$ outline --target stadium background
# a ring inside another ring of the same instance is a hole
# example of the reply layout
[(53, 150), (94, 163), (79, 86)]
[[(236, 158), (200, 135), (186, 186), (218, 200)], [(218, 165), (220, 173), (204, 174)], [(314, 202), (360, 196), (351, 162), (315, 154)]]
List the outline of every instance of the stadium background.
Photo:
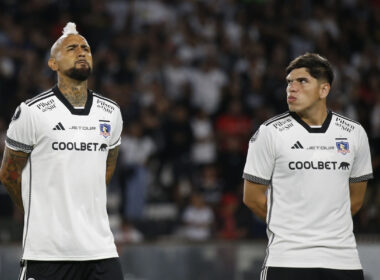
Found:
[[(328, 102), (328, 108), (360, 122), (367, 131), (370, 140), (375, 179), (369, 182), (364, 206), (354, 219), (355, 229), (364, 266), (367, 270), (367, 279), (378, 279), (379, 269), (373, 262), (380, 254), (380, 196), (379, 190), (380, 140), (380, 1), (348, 0), (317, 1), (309, 0), (270, 1), (266, 0), (192, 0), (182, 1), (166, 0), (134, 1), (112, 0), (28, 0), (0, 0), (0, 156), (3, 151), (5, 133), (13, 112), (19, 103), (53, 86), (57, 76), (46, 67), (50, 48), (68, 21), (74, 21), (91, 46), (94, 60), (94, 73), (88, 84), (90, 88), (118, 102), (122, 111), (125, 125), (117, 170), (108, 191), (108, 209), (127, 279), (254, 279), (257, 275), (265, 249), (265, 225), (252, 215), (242, 203), (242, 172), (249, 138), (263, 121), (287, 110), (284, 69), (291, 59), (307, 51), (320, 53), (332, 62), (336, 77)], [(0, 185), (0, 279), (15, 279), (22, 232), (22, 216), (13, 206), (4, 188)]]

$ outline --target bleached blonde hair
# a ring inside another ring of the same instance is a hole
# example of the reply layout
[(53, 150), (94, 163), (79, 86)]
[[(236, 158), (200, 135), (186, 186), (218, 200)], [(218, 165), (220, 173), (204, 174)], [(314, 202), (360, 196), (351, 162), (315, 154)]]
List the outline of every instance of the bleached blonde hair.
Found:
[(67, 36), (72, 35), (80, 35), (77, 30), (76, 28), (76, 24), (73, 22), (68, 22), (64, 28), (63, 29), (62, 34), (53, 45), (50, 52), (51, 57), (53, 57), (55, 53), (55, 51), (57, 47)]

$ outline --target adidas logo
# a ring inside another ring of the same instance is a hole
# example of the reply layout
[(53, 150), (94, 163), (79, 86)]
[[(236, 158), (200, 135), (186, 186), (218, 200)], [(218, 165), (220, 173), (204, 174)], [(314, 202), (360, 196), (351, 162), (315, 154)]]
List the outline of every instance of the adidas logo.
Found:
[(60, 122), (52, 129), (55, 130), (65, 130), (65, 129), (61, 122)]
[(292, 149), (304, 149), (302, 145), (298, 140), (291, 148)]

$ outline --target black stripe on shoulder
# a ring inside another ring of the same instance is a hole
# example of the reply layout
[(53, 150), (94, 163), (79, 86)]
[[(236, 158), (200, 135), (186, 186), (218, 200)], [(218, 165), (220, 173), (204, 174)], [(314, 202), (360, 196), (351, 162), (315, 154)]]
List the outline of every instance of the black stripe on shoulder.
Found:
[(334, 112), (331, 113), (335, 115), (336, 115), (336, 116), (349, 121), (355, 123), (359, 125), (362, 125), (360, 123), (349, 118), (341, 115)]
[(45, 95), (40, 98), (36, 99), (26, 105), (30, 106), (29, 107), (38, 102), (45, 99), (55, 95), (54, 92), (50, 92), (52, 93)]
[(52, 93), (52, 89), (50, 89), (37, 95), (25, 101), (25, 104), (29, 105), (29, 103), (33, 102), (33, 101), (46, 95), (50, 93)]
[(109, 102), (115, 105), (119, 108), (120, 108), (118, 104), (114, 101), (99, 94), (94, 92), (91, 92), (94, 94), (92, 95), (98, 98)]
[(289, 116), (290, 114), (289, 112), (285, 112), (285, 113), (278, 115), (264, 122), (263, 125), (267, 126), (274, 122)]

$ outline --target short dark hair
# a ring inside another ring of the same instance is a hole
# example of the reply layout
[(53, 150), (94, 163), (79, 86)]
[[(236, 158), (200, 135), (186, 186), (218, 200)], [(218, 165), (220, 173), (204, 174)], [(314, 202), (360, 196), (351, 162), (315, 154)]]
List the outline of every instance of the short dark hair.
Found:
[(286, 70), (287, 76), (292, 70), (300, 68), (306, 68), (310, 75), (318, 80), (326, 80), (331, 86), (334, 78), (334, 74), (331, 66), (328, 60), (320, 55), (316, 53), (306, 53), (299, 56), (290, 62)]

